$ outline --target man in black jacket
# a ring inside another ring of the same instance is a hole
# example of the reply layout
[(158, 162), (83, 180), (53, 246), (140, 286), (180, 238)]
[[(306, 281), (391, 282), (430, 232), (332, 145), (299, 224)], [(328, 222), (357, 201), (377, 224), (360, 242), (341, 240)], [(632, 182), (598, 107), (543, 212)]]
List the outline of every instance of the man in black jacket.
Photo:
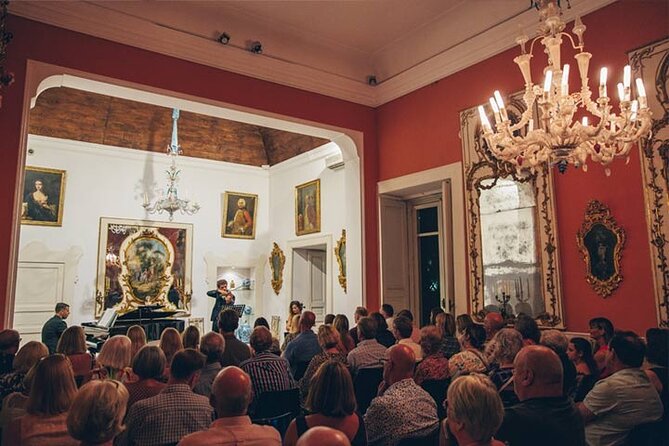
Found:
[(218, 318), (222, 310), (226, 307), (233, 305), (235, 302), (235, 296), (228, 288), (228, 281), (222, 278), (219, 278), (216, 283), (217, 289), (208, 291), (207, 295), (212, 298), (216, 299), (211, 315), (212, 327), (212, 331), (217, 331), (218, 325)]
[(65, 321), (70, 313), (70, 307), (67, 303), (56, 303), (55, 311), (55, 315), (44, 324), (41, 335), (42, 337), (42, 342), (48, 347), (50, 355), (56, 352), (56, 348), (61, 335), (66, 330), (67, 326)]

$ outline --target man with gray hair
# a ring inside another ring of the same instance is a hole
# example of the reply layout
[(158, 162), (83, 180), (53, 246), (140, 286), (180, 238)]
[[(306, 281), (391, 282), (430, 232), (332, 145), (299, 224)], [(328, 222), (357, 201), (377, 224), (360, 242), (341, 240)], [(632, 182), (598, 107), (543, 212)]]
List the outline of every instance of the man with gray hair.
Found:
[(552, 349), (558, 356), (561, 362), (563, 369), (563, 395), (567, 396), (571, 396), (576, 386), (577, 372), (574, 363), (570, 360), (566, 354), (569, 342), (566, 336), (561, 332), (552, 328), (551, 330), (546, 330), (541, 333), (540, 344)]
[(206, 362), (204, 368), (201, 370), (199, 378), (193, 389), (195, 393), (209, 397), (212, 389), (212, 384), (216, 376), (222, 367), (220, 363), (225, 347), (225, 339), (218, 333), (210, 332), (201, 338), (200, 347), (200, 352), (206, 356)]

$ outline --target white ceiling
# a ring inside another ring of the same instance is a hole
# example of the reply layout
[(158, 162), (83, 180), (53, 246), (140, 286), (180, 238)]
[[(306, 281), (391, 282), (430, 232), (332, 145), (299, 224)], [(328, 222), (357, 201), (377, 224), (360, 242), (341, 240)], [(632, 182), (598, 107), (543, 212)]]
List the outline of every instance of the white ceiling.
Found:
[[(372, 106), (380, 105), (513, 46), (515, 36), (522, 30), (532, 35), (538, 23), (538, 14), (530, 8), (530, 0), (344, 0), (180, 1), (145, 0), (131, 1), (71, 1), (17, 0), (10, 3), (11, 13), (54, 25), (247, 75)], [(616, 0), (571, 0), (572, 8), (564, 11), (567, 20), (599, 8)], [(260, 41), (263, 46), (263, 55), (251, 54), (247, 49), (251, 41)], [(224, 31), (232, 37), (230, 43), (225, 47), (215, 40)], [(367, 85), (368, 75), (375, 75), (380, 84), (374, 87)]]

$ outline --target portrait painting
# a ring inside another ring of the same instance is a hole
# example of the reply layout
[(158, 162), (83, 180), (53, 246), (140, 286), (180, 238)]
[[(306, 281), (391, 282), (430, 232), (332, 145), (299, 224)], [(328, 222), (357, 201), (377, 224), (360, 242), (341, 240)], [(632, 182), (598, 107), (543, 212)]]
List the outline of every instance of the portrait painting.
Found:
[(320, 178), (297, 186), (295, 190), (295, 218), (296, 236), (320, 232), (321, 228), (320, 190)]
[(226, 191), (222, 196), (222, 219), (223, 221), (221, 233), (222, 237), (232, 238), (251, 239), (255, 239), (256, 215), (258, 195)]
[(97, 318), (106, 308), (113, 308), (121, 314), (133, 310), (142, 305), (161, 305), (167, 310), (190, 312), (192, 257), (192, 225), (186, 224), (119, 219), (102, 217), (100, 220), (95, 314)]
[(24, 224), (50, 226), (62, 226), (64, 193), (66, 172), (62, 170), (46, 168), (26, 166), (25, 172), (23, 192), (23, 199), (21, 213), (21, 223)]

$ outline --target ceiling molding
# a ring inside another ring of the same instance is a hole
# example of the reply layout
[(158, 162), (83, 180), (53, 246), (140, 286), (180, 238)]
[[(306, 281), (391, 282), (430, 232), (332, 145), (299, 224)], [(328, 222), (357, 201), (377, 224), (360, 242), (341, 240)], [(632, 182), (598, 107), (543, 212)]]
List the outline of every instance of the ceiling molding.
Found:
[[(267, 81), (369, 106), (376, 107), (407, 94), (513, 47), (520, 27), (529, 35), (535, 35), (539, 15), (533, 10), (529, 10), (449, 49), (434, 57), (372, 87), (363, 82), (289, 61), (273, 58), (269, 55), (257, 55), (236, 47), (222, 45), (213, 40), (168, 28), (112, 10), (100, 8), (87, 2), (50, 2), (23, 1), (10, 3), (10, 12), (18, 16), (189, 61)], [(571, 0), (572, 9), (564, 9), (565, 20), (569, 21), (612, 3), (617, 0)]]

